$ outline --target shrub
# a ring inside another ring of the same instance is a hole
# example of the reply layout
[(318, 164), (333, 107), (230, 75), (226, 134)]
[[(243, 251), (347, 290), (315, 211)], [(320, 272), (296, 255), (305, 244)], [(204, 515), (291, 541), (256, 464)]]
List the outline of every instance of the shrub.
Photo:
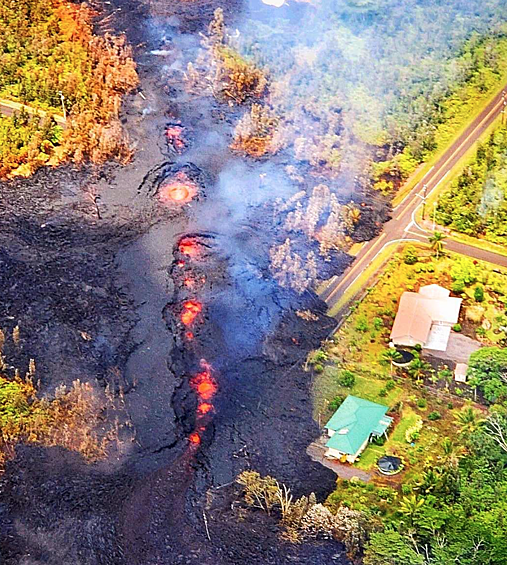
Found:
[(484, 290), (482, 286), (480, 285), (479, 285), (475, 287), (474, 294), (474, 298), (476, 302), (483, 302), (484, 300)]
[(354, 385), (356, 380), (355, 376), (351, 371), (345, 370), (344, 370), (338, 379), (338, 383), (342, 386), (349, 388), (352, 388)]
[(415, 351), (420, 352), (422, 351), (422, 346), (420, 344), (416, 344), (414, 347)]
[(417, 419), (419, 420), (412, 426), (407, 429), (405, 433), (405, 438), (407, 442), (407, 443), (411, 443), (417, 439), (418, 439), (420, 430), (422, 429), (423, 425), (423, 423), (421, 419)]
[(373, 444), (379, 446), (383, 446), (385, 443), (386, 439), (384, 435), (380, 436), (373, 437), (373, 439), (371, 440)]
[(454, 408), (452, 407), (454, 407), (452, 402), (448, 402), (447, 404), (447, 408), (450, 410)]
[(422, 409), (427, 407), (427, 403), (426, 399), (422, 398), (421, 398), (417, 400), (417, 406)]
[(364, 333), (368, 331), (369, 327), (368, 322), (365, 316), (361, 316), (357, 319), (355, 328), (356, 330)]
[(322, 373), (324, 369), (324, 366), (322, 364), (318, 363), (317, 362), (314, 366), (314, 368), (315, 372), (320, 373)]
[(462, 331), (462, 327), (461, 324), (457, 323), (453, 325), (452, 329), (456, 332), (460, 332)]
[(379, 392), (379, 396), (382, 397), (383, 397), (387, 396), (388, 392), (386, 389), (387, 388), (382, 388)]
[(396, 385), (394, 380), (392, 379), (391, 379), (386, 382), (385, 389), (389, 391), (394, 389)]
[(345, 400), (345, 396), (341, 395), (338, 395), (330, 401), (328, 405), (331, 410), (336, 411), (343, 402)]
[(428, 419), (432, 421), (433, 421), (437, 420), (441, 418), (441, 414), (437, 411), (432, 411), (432, 412), (428, 414)]
[(408, 246), (405, 251), (403, 260), (405, 264), (409, 265), (413, 265), (418, 262), (418, 258), (417, 251), (414, 246)]
[(461, 280), (457, 280), (452, 283), (451, 288), (451, 289), (454, 293), (459, 294), (463, 293), (465, 289), (465, 283)]
[(375, 330), (379, 331), (383, 326), (383, 322), (381, 318), (377, 317), (376, 316), (373, 320), (373, 325)]
[(321, 350), (316, 350), (311, 354), (310, 359), (310, 363), (321, 363), (325, 362), (328, 358), (328, 357), (327, 353)]
[(408, 484), (404, 483), (402, 485), (402, 494), (407, 495), (411, 494), (412, 492), (412, 486)]

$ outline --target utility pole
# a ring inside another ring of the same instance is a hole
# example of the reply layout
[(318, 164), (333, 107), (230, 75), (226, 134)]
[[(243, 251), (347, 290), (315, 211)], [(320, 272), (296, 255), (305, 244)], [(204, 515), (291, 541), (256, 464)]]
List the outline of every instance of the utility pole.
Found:
[(433, 204), (433, 227), (432, 231), (435, 232), (436, 224), (436, 216), (437, 202), (436, 200)]
[(61, 103), (62, 103), (63, 115), (65, 121), (67, 120), (67, 116), (65, 104), (65, 98), (61, 90), (57, 93), (60, 95)]

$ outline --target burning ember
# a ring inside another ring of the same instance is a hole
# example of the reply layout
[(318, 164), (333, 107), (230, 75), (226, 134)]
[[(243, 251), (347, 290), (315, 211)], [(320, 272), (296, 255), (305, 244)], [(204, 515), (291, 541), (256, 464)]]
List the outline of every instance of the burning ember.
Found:
[(195, 300), (188, 300), (183, 303), (183, 309), (180, 317), (183, 324), (187, 326), (193, 323), (198, 314), (202, 312), (202, 304)]
[(176, 152), (181, 154), (187, 147), (187, 143), (183, 135), (185, 127), (175, 124), (169, 124), (166, 130), (166, 138), (167, 142), (172, 149)]
[(186, 333), (185, 331), (185, 336), (188, 341), (192, 341), (194, 339), (194, 335), (193, 332), (187, 331)]
[(201, 443), (201, 439), (198, 433), (196, 432), (194, 432), (190, 434), (189, 439), (190, 443), (195, 444), (193, 445), (198, 445)]
[(191, 381), (191, 386), (195, 389), (199, 396), (203, 401), (209, 401), (215, 394), (217, 390), (217, 385), (215, 381), (212, 377), (209, 368), (204, 369), (206, 370), (196, 374)]
[(162, 184), (159, 190), (158, 196), (161, 202), (171, 204), (184, 204), (190, 202), (197, 194), (198, 190), (196, 185), (186, 177), (185, 173), (179, 172), (175, 175), (174, 179)]

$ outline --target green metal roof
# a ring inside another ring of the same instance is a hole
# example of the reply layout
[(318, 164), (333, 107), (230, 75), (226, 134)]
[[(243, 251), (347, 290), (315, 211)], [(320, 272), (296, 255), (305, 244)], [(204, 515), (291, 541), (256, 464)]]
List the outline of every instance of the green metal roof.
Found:
[(349, 395), (344, 401), (328, 422), (325, 427), (335, 431), (334, 435), (327, 441), (326, 446), (347, 454), (355, 454), (361, 446), (369, 437), (372, 432), (381, 433), (388, 427), (392, 420), (391, 418), (384, 416), (389, 408), (373, 402)]

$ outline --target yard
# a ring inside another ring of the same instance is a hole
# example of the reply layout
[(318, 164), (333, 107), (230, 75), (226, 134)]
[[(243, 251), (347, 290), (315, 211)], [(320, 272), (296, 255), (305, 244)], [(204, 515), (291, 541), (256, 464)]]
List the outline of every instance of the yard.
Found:
[(357, 467), (371, 471), (379, 457), (384, 454), (401, 456), (404, 461), (403, 482), (418, 474), (430, 461), (437, 461), (441, 454), (441, 444), (444, 437), (454, 438), (457, 433), (455, 420), (464, 398), (472, 398), (472, 390), (468, 385), (453, 382), (452, 362), (447, 366), (441, 359), (427, 358), (415, 352), (417, 358), (406, 368), (396, 368), (389, 359), (389, 337), (401, 294), (405, 291), (417, 291), (422, 286), (435, 283), (450, 289), (453, 295), (463, 299), (459, 323), (454, 328), (453, 335), (459, 337), (459, 333), (480, 341), (484, 345), (505, 345), (507, 340), (507, 274), (490, 265), (455, 255), (447, 255), (438, 259), (432, 256), (427, 248), (408, 246), (390, 262), (374, 286), (362, 301), (355, 304), (349, 316), (334, 336), (318, 351), (313, 353), (308, 362), (314, 372), (314, 417), (323, 426), (346, 396), (350, 394), (388, 406), (395, 419), (388, 438), (383, 445), (370, 444), (356, 463)]

